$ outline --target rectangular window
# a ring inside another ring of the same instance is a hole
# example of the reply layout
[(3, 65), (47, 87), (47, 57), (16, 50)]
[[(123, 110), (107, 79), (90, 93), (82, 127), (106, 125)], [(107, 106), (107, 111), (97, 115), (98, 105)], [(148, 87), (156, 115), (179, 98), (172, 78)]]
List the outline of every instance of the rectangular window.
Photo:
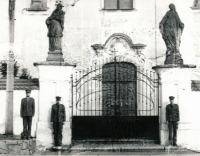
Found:
[(46, 11), (47, 9), (47, 0), (32, 0), (30, 7), (31, 8), (26, 9), (29, 11)]
[(129, 10), (133, 9), (133, 0), (104, 0), (104, 9), (109, 10)]
[(191, 90), (194, 91), (200, 91), (200, 81), (198, 80), (192, 80), (191, 86)]

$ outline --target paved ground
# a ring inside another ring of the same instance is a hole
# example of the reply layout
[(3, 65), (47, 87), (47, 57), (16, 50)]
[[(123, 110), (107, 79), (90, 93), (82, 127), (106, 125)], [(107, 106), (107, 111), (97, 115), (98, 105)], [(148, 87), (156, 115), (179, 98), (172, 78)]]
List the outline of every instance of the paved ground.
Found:
[(157, 155), (157, 156), (160, 155), (178, 155), (191, 156), (189, 155), (196, 156), (194, 155), (200, 156), (200, 153), (198, 153), (191, 151), (177, 151), (169, 152), (171, 151), (161, 152), (116, 152), (118, 151), (112, 152), (94, 152), (90, 151), (84, 152), (79, 152), (71, 151), (73, 152), (65, 151), (53, 151), (47, 150), (49, 151), (38, 152), (33, 155), (37, 155), (66, 155), (79, 156), (83, 155), (87, 156), (88, 155), (93, 156), (91, 155), (98, 156), (103, 156), (107, 155), (111, 156), (118, 155), (139, 155), (137, 156), (141, 155), (145, 156), (146, 155), (150, 156)]
[(72, 155), (76, 156), (87, 155), (91, 156), (92, 155), (96, 156), (111, 155), (146, 155), (150, 156), (155, 155), (189, 155), (187, 156), (194, 155), (198, 155), (200, 156), (200, 153), (194, 151), (188, 150), (184, 148), (172, 146), (164, 146), (156, 144), (146, 144), (142, 145), (138, 144), (135, 145), (119, 143), (108, 144), (90, 143), (82, 144), (78, 144), (71, 147), (71, 148), (63, 146), (61, 151), (56, 151), (51, 149), (44, 151), (39, 151), (33, 155)]

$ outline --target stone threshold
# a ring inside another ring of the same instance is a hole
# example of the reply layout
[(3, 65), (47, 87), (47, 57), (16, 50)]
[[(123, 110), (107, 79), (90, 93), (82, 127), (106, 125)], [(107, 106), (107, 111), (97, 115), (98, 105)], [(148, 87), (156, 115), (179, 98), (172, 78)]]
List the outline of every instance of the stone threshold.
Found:
[(105, 144), (128, 144), (126, 143), (131, 144), (129, 143), (136, 144), (159, 144), (159, 140), (153, 140), (147, 139), (149, 140), (145, 139), (146, 140), (140, 139), (116, 139), (112, 140), (108, 139), (109, 140), (103, 139), (86, 139), (82, 140), (72, 140), (72, 145), (81, 144), (90, 143)]
[[(81, 144), (73, 146), (70, 149), (72, 151), (87, 151), (106, 152), (110, 151), (127, 152), (156, 152), (162, 152), (179, 151), (187, 151), (187, 149), (179, 147), (171, 146), (164, 146), (157, 144), (133, 144), (129, 143), (123, 144), (116, 144), (114, 143), (109, 145), (107, 144), (96, 144), (92, 143), (94, 144)], [(64, 148), (63, 146), (63, 150), (68, 150)], [(69, 150), (69, 148), (67, 149)]]

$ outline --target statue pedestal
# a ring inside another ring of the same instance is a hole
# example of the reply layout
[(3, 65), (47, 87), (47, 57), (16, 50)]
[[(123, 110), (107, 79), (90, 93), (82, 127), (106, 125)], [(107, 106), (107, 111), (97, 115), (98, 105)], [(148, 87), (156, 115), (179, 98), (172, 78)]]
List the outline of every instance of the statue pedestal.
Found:
[(175, 64), (179, 65), (183, 65), (183, 60), (180, 53), (176, 53), (166, 56), (166, 58), (164, 64), (167, 65), (171, 65)]
[[(160, 107), (161, 105), (160, 112), (160, 141), (161, 145), (168, 145), (168, 127), (166, 123), (166, 105), (170, 103), (169, 100), (169, 96), (173, 96), (175, 97), (174, 102), (178, 104), (179, 105), (180, 117), (177, 136), (177, 144), (181, 146), (183, 146), (188, 143), (191, 143), (191, 137), (188, 137), (193, 135), (193, 131), (191, 127), (193, 123), (193, 119), (191, 118), (192, 114), (192, 109), (196, 109), (194, 107), (195, 103), (192, 104), (191, 99), (192, 96), (196, 96), (196, 93), (191, 92), (191, 82), (193, 73), (192, 68), (194, 68), (197, 66), (193, 65), (183, 65), (178, 67), (178, 65), (160, 65), (162, 66), (157, 66), (153, 67), (159, 75), (161, 84), (160, 88)], [(193, 107), (190, 106), (193, 105)]]
[(38, 107), (39, 115), (39, 120), (37, 124), (36, 136), (37, 144), (38, 149), (45, 149), (53, 146), (54, 144), (53, 129), (52, 125), (50, 121), (51, 115), (51, 109), (53, 104), (55, 104), (55, 97), (57, 96), (61, 96), (61, 103), (65, 106), (66, 116), (66, 121), (63, 126), (63, 137), (62, 141), (63, 145), (67, 145), (71, 144), (71, 107), (70, 109), (71, 103), (71, 83), (70, 85), (72, 71), (74, 66), (69, 64), (56, 61), (48, 61), (44, 62), (34, 63), (34, 65), (38, 68), (39, 72), (39, 83), (40, 87), (39, 96), (39, 109)]
[(47, 61), (57, 61), (64, 62), (63, 53), (60, 51), (50, 51), (49, 53), (48, 51), (48, 56), (46, 60)]

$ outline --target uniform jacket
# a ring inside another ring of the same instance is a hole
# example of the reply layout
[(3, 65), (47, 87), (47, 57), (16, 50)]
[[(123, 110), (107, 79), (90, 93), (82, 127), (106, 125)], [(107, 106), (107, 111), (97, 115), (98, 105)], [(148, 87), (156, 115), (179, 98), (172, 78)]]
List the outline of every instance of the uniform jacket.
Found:
[(28, 101), (27, 98), (23, 98), (21, 101), (21, 109), (20, 114), (22, 117), (25, 116), (34, 116), (35, 112), (35, 102), (33, 98), (29, 97)]
[(55, 104), (52, 106), (51, 115), (51, 122), (62, 122), (66, 121), (65, 106), (62, 104)]
[(169, 121), (179, 121), (179, 106), (176, 104), (175, 103), (172, 107), (172, 104), (168, 104), (166, 107), (166, 120)]

